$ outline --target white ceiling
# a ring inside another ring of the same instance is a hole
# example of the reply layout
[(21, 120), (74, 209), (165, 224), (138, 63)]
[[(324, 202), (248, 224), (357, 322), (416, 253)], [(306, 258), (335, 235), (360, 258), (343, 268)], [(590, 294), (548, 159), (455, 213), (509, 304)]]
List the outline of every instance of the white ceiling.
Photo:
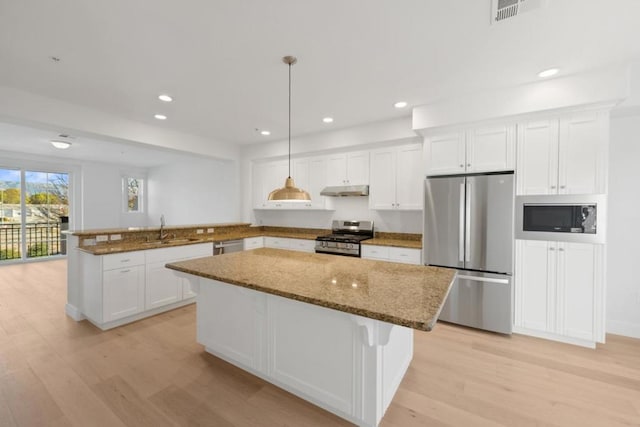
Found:
[[(293, 68), (293, 135), (299, 135), (356, 125), (410, 114), (411, 106), (432, 103), (458, 94), (536, 81), (538, 72), (551, 66), (560, 67), (563, 76), (640, 58), (640, 0), (548, 0), (545, 8), (490, 26), (490, 0), (334, 0), (312, 1), (290, 0), (147, 0), (59, 0), (0, 0), (0, 84), (104, 111), (132, 120), (239, 144), (282, 139), (287, 133), (287, 69), (280, 57), (291, 54), (300, 60)], [(156, 95), (167, 92), (176, 98), (172, 104), (158, 102)], [(410, 108), (396, 111), (391, 104), (401, 99), (409, 102)], [(170, 118), (162, 123), (152, 118), (155, 113), (164, 113)], [(272, 130), (271, 138), (260, 136), (254, 128)], [(335, 117), (332, 125), (321, 123), (324, 116)]]

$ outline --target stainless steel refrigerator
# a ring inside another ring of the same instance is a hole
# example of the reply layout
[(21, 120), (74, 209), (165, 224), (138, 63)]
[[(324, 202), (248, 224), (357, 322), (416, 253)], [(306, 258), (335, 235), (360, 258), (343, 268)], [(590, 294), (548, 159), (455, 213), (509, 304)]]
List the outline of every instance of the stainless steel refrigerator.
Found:
[(425, 200), (423, 245), (425, 264), (459, 269), (456, 281), (451, 289), (441, 313), (440, 320), (507, 334), (512, 333), (513, 220), (514, 188), (513, 172), (507, 173), (427, 177), (425, 185)]

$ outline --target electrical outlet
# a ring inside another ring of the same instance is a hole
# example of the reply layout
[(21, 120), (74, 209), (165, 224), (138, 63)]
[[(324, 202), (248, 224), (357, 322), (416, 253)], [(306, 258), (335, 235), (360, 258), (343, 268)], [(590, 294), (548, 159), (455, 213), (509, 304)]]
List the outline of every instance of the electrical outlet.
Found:
[(84, 246), (95, 246), (96, 244), (96, 239), (83, 239), (82, 244)]
[(121, 240), (122, 238), (121, 234), (113, 234), (109, 236), (111, 241)]
[(207, 233), (214, 233), (214, 228), (208, 228), (207, 231)]
[(108, 241), (108, 235), (97, 235), (96, 238), (96, 242), (104, 242)]
[(197, 229), (196, 232), (196, 234), (203, 234), (204, 232), (204, 230), (202, 229)]

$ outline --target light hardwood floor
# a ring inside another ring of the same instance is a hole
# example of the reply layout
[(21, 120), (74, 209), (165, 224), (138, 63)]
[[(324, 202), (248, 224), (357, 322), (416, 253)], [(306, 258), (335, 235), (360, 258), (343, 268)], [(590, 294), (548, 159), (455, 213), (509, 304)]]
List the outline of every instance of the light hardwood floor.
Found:
[[(195, 341), (195, 309), (193, 305), (106, 332), (102, 332), (85, 321), (77, 323), (63, 314), (66, 297), (66, 260), (0, 266), (0, 426), (340, 426), (348, 423), (206, 353)], [(440, 323), (432, 333), (415, 333), (415, 356), (406, 376), (381, 426), (640, 426), (640, 340), (608, 335), (607, 344), (591, 350), (517, 335), (506, 337)]]

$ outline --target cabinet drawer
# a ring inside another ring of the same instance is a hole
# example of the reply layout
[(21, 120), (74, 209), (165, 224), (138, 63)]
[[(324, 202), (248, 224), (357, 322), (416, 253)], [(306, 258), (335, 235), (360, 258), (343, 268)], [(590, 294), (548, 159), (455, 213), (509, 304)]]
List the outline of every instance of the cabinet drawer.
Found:
[(245, 238), (244, 241), (244, 250), (248, 250), (265, 247), (264, 246), (264, 238), (262, 237), (254, 237), (250, 238)]
[(131, 252), (105, 255), (103, 257), (103, 270), (109, 270), (126, 267), (128, 266), (143, 265), (145, 264), (145, 256), (144, 251), (135, 251)]
[(295, 239), (290, 239), (290, 248), (296, 251), (311, 252), (315, 252), (315, 240)]
[(264, 243), (265, 247), (270, 248), (289, 249), (290, 247), (290, 239), (286, 238), (266, 237), (264, 239)]
[(421, 264), (421, 250), (417, 249), (390, 247), (389, 250), (389, 260), (395, 262), (418, 265)]
[(389, 260), (389, 247), (382, 246), (366, 245), (361, 245), (361, 254), (362, 258), (370, 258), (384, 260)]

